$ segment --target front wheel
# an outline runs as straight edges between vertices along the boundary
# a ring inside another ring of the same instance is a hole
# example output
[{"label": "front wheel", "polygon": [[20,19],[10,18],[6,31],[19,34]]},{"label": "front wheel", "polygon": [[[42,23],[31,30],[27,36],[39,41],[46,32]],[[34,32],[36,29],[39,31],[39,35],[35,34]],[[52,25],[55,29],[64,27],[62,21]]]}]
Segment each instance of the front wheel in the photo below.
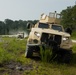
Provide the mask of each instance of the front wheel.
[{"label": "front wheel", "polygon": [[63,57],[63,61],[66,63],[70,63],[72,58],[72,50],[69,50],[68,52],[67,50]]},{"label": "front wheel", "polygon": [[26,50],[25,55],[26,58],[31,58],[33,54],[33,51],[31,46],[26,46]]},{"label": "front wheel", "polygon": [[70,63],[72,58],[72,50],[62,50],[64,51],[59,51],[57,55],[58,61],[64,63]]}]

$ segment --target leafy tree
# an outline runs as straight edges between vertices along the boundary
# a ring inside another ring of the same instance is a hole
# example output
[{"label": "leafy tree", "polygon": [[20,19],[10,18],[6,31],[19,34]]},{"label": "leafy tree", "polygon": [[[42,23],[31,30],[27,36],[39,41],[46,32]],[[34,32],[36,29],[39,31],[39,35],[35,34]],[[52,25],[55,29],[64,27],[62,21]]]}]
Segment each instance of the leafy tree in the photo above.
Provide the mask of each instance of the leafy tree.
[{"label": "leafy tree", "polygon": [[6,30],[6,34],[9,34],[9,32],[12,26],[13,21],[9,19],[5,19],[4,24],[5,22]]},{"label": "leafy tree", "polygon": [[72,25],[73,29],[76,29],[76,4],[72,9],[72,15],[73,23],[72,21],[73,25],[72,23],[73,27]]},{"label": "leafy tree", "polygon": [[0,34],[5,34],[5,26],[4,22],[0,21]]},{"label": "leafy tree", "polygon": [[64,10],[63,9],[61,13],[62,17],[61,23],[65,28],[68,27],[69,27],[75,30],[76,28],[76,5],[74,6],[70,7],[72,6],[66,7],[68,8]]}]

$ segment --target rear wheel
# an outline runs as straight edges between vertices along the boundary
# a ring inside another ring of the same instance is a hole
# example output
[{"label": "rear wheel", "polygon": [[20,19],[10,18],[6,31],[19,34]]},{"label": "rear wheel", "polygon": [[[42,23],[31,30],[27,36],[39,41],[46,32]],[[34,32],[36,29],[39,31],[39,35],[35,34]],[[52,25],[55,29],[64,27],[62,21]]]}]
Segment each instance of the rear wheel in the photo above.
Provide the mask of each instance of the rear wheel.
[{"label": "rear wheel", "polygon": [[26,48],[25,57],[30,58],[31,58],[33,54],[33,50],[31,46],[27,46]]},{"label": "rear wheel", "polygon": [[70,63],[72,58],[72,50],[62,50],[64,51],[59,51],[59,53],[57,55],[58,62],[66,63]]},{"label": "rear wheel", "polygon": [[67,50],[63,57],[63,62],[66,63],[70,63],[70,62],[72,58],[72,50],[69,50],[68,52]]}]

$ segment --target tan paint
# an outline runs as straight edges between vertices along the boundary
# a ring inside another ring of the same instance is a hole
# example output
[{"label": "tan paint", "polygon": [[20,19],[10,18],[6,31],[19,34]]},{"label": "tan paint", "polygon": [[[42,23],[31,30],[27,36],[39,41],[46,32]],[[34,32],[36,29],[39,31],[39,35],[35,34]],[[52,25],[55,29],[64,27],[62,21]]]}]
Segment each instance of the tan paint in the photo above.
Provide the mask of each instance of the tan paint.
[{"label": "tan paint", "polygon": [[[41,38],[42,33],[54,34],[54,35],[61,35],[62,36],[62,38],[69,38],[68,41],[63,41],[61,38],[62,41],[60,45],[60,48],[66,49],[68,50],[72,48],[72,42],[70,38],[70,34],[68,34],[68,33],[64,32],[64,29],[62,25],[59,25],[60,22],[60,18],[58,19],[57,16],[55,17],[55,15],[56,13],[54,14],[54,17],[49,17],[49,16],[42,14],[41,17],[38,23],[35,25],[34,28],[32,28],[28,38],[29,37],[27,42],[29,43],[29,40],[32,43],[32,40],[37,39],[38,40],[38,44],[41,44],[41,41],[40,38]],[[39,22],[41,23],[47,23],[49,25],[49,28],[47,29],[44,28],[42,29],[42,28],[38,28]],[[52,23],[54,23],[56,26],[61,26],[62,27],[62,32],[60,31],[52,29],[51,27],[53,24]],[[33,33],[38,32],[40,34],[40,37],[38,37]],[[42,18],[42,16],[44,17]],[[44,16],[43,16],[44,15]]]}]

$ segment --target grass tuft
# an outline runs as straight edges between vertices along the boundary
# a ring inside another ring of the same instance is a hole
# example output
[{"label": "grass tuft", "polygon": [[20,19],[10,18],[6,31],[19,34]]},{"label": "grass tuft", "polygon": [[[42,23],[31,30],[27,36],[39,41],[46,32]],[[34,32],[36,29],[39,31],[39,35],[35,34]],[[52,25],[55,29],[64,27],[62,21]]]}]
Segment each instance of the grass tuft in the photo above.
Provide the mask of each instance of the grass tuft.
[{"label": "grass tuft", "polygon": [[43,50],[41,47],[40,52],[42,62],[47,63],[48,62],[49,63],[51,59],[52,55],[52,49],[46,48],[46,50]]}]

